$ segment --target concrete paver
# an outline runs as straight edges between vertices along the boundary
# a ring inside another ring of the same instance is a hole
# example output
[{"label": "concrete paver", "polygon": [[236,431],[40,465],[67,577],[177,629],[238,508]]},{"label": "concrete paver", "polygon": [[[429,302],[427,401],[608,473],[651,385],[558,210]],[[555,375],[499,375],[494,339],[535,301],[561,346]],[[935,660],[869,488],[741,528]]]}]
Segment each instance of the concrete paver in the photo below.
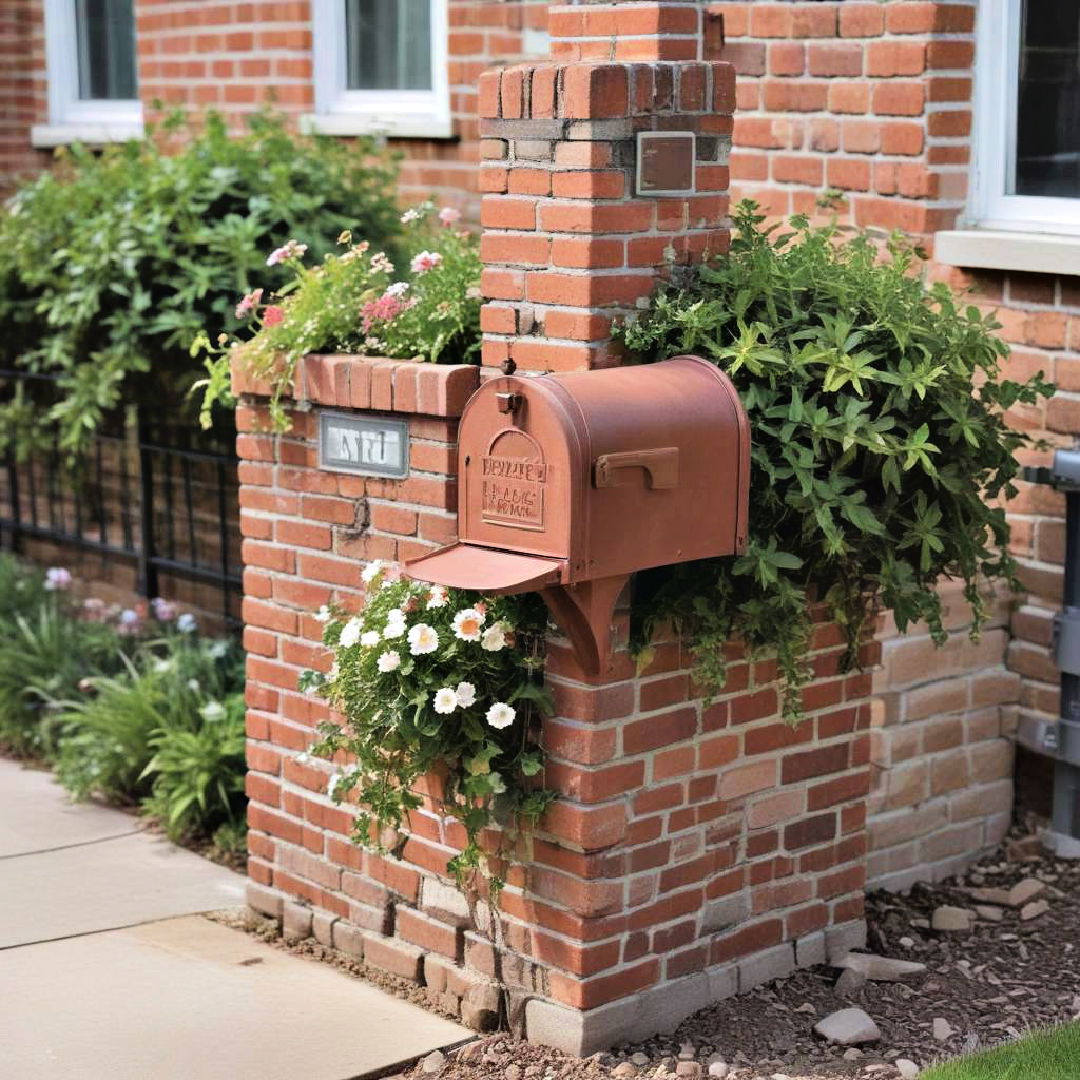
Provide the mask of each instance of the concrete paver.
[{"label": "concrete paver", "polygon": [[295,957],[196,913],[242,904],[245,878],[141,830],[133,816],[95,805],[72,806],[49,775],[0,759],[0,998],[0,1076],[5,1080],[225,1080],[347,1080],[384,1072],[404,1061],[470,1038],[469,1031],[330,967]]},{"label": "concrete paver", "polygon": [[174,1077],[193,1080],[348,1080],[468,1039],[472,1032],[324,965],[301,959],[203,917],[195,916],[0,953],[0,1073],[11,1080],[137,1080]]},{"label": "concrete paver", "polygon": [[138,831],[138,822],[133,816],[92,804],[74,805],[49,772],[23,767],[18,763],[0,758],[0,790],[3,794],[3,812],[0,816],[0,858],[68,845],[93,842]]}]

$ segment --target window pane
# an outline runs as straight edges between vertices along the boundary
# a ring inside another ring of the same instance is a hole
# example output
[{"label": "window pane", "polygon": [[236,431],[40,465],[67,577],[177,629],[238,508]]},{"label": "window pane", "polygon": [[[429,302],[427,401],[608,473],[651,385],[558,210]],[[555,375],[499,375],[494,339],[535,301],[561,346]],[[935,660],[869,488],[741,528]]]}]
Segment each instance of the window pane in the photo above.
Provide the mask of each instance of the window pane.
[{"label": "window pane", "polygon": [[1024,0],[1019,68],[1016,163],[1013,194],[1080,198],[1080,2],[1076,0]]},{"label": "window pane", "polygon": [[429,0],[346,0],[347,68],[348,90],[431,90],[430,15]]},{"label": "window pane", "polygon": [[137,98],[133,0],[76,0],[76,25],[78,49],[79,97],[85,100],[115,99],[128,100]]}]

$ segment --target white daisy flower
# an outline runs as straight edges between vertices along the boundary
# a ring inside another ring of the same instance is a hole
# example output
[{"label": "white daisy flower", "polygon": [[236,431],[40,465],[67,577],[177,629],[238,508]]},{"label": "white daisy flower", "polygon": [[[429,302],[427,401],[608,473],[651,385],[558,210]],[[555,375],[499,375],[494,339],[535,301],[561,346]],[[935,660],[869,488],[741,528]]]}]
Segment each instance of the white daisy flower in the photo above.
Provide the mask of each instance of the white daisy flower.
[{"label": "white daisy flower", "polygon": [[459,611],[455,616],[453,623],[455,634],[459,639],[469,641],[478,641],[481,637],[483,624],[485,620],[485,615],[474,608]]},{"label": "white daisy flower", "polygon": [[481,648],[487,651],[496,652],[500,651],[506,646],[507,641],[502,624],[496,623],[485,631],[481,640]]},{"label": "white daisy flower", "polygon": [[503,702],[496,702],[486,711],[486,719],[491,728],[502,729],[508,727],[513,723],[516,716],[516,710],[508,704]]},{"label": "white daisy flower", "polygon": [[471,682],[463,681],[456,686],[456,695],[459,706],[466,708],[471,706],[475,703],[477,696],[475,687]]},{"label": "white daisy flower", "polygon": [[436,631],[426,623],[419,623],[408,630],[408,638],[410,652],[414,655],[420,655],[433,652],[438,648],[439,640]]},{"label": "white daisy flower", "polygon": [[174,661],[170,658],[159,658],[154,661],[153,666],[153,672],[161,674],[166,673],[172,670],[174,666]]},{"label": "white daisy flower", "polygon": [[383,631],[383,637],[389,640],[403,636],[407,629],[404,613],[397,609],[393,609],[388,613],[386,626]]},{"label": "white daisy flower", "polygon": [[431,588],[426,606],[429,610],[444,607],[448,602],[447,591],[445,587],[440,585],[434,585]]},{"label": "white daisy flower", "polygon": [[381,637],[378,631],[365,631],[360,638],[360,644],[366,647],[371,647],[379,644]]},{"label": "white daisy flower", "polygon": [[383,570],[385,565],[382,560],[373,560],[367,564],[361,574],[362,581],[366,584],[370,584]]},{"label": "white daisy flower", "polygon": [[362,624],[359,618],[353,617],[346,623],[341,632],[339,640],[340,647],[347,648],[354,646],[359,642],[362,630]]},{"label": "white daisy flower", "polygon": [[324,624],[329,621],[332,615],[328,606],[324,604],[319,609],[314,618],[319,622]]},{"label": "white daisy flower", "polygon": [[386,673],[392,672],[398,669],[401,663],[401,657],[399,653],[395,651],[389,650],[382,653],[377,660],[377,665],[379,672]]},{"label": "white daisy flower", "polygon": [[448,688],[441,688],[434,694],[434,708],[437,713],[444,714],[450,714],[456,709],[459,703],[455,690]]}]

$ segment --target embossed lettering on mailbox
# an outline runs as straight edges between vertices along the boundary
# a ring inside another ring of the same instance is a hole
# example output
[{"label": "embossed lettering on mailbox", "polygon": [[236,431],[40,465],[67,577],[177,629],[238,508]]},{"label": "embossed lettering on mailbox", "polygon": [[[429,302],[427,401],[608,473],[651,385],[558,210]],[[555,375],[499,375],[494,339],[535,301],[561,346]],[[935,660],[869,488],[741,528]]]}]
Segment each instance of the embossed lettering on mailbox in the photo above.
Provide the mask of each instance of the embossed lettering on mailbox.
[{"label": "embossed lettering on mailbox", "polygon": [[488,523],[541,531],[544,527],[544,490],[547,480],[548,468],[539,445],[531,437],[516,429],[508,429],[495,437],[482,461],[482,519]]}]

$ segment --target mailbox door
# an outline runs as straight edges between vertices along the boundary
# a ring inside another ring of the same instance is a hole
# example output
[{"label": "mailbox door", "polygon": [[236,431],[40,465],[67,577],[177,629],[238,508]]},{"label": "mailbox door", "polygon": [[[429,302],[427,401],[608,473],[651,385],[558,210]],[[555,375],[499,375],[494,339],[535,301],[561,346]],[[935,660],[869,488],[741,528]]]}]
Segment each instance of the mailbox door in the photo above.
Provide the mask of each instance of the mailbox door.
[{"label": "mailbox door", "polygon": [[590,472],[573,415],[540,379],[505,377],[487,382],[473,397],[465,410],[459,431],[459,521],[461,542],[521,553],[571,561],[573,535],[582,528],[581,513]]}]

